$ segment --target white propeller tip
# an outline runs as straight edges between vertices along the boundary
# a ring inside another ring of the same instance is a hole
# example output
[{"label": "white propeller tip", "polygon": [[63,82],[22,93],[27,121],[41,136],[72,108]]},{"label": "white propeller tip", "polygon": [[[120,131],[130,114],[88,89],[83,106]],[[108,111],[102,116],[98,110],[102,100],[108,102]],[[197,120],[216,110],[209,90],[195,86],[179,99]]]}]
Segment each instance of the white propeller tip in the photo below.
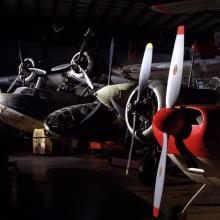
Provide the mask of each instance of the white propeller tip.
[{"label": "white propeller tip", "polygon": [[159,209],[156,207],[154,207],[153,210],[153,215],[156,219],[158,217],[159,213]]},{"label": "white propeller tip", "polygon": [[126,169],[126,171],[125,175],[128,176],[128,169]]},{"label": "white propeller tip", "polygon": [[184,26],[179,26],[177,31],[177,35],[183,35],[185,31],[185,30]]},{"label": "white propeller tip", "polygon": [[145,46],[148,48],[153,48],[153,45],[150,43],[149,43]]}]

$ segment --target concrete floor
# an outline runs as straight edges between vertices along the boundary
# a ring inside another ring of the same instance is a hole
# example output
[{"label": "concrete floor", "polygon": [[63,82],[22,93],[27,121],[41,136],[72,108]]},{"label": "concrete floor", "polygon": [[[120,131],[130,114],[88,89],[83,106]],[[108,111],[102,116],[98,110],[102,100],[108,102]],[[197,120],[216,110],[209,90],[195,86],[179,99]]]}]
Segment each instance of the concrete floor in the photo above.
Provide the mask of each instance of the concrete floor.
[{"label": "concrete floor", "polygon": [[[16,161],[19,169],[17,194],[7,213],[7,219],[40,220],[48,219],[77,220],[125,220],[149,220],[154,219],[152,215],[153,187],[146,186],[139,181],[137,177],[137,169],[131,169],[129,176],[125,177],[125,168],[120,165],[125,165],[125,160],[119,160],[112,166],[109,165],[107,159],[97,155],[89,154],[85,155],[73,156],[38,156],[34,155],[24,156],[11,156],[10,161]],[[159,219],[165,219],[165,215],[171,206],[178,204],[184,205],[198,188],[201,184],[195,184],[181,173],[176,176],[167,175],[166,180],[165,189],[162,201],[161,213]],[[201,219],[220,219],[220,204],[215,202],[220,200],[220,190],[216,189],[207,192],[198,199],[195,202],[188,210],[188,219],[192,220]]]}]

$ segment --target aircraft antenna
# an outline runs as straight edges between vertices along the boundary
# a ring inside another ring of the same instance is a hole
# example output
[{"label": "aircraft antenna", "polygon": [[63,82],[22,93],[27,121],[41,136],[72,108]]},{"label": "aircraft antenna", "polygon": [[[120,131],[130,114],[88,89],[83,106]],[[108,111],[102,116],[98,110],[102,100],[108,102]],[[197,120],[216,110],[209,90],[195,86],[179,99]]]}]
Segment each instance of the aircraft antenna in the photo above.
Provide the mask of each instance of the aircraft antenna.
[{"label": "aircraft antenna", "polygon": [[188,87],[191,87],[192,81],[193,76],[194,78],[194,65],[195,51],[197,46],[197,42],[195,40],[194,45],[193,47],[192,45],[192,52],[193,50],[192,59],[191,66],[189,76],[188,83]]}]

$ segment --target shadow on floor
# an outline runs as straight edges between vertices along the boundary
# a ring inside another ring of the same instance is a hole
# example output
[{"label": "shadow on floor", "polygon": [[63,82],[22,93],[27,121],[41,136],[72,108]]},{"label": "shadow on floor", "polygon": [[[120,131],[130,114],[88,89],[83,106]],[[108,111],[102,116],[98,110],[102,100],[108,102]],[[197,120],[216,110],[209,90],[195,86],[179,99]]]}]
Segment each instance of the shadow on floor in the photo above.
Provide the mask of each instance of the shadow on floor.
[{"label": "shadow on floor", "polygon": [[47,170],[45,173],[38,174],[34,173],[19,173],[19,193],[18,206],[11,208],[11,212],[8,212],[8,219],[39,220],[53,219],[54,220],[59,219],[65,220],[69,219],[74,220],[115,220],[119,219],[134,220],[154,219],[151,215],[152,211],[152,206],[142,199],[126,189],[126,184],[120,182],[120,178],[117,178],[112,171],[103,171],[69,168],[55,168]]}]

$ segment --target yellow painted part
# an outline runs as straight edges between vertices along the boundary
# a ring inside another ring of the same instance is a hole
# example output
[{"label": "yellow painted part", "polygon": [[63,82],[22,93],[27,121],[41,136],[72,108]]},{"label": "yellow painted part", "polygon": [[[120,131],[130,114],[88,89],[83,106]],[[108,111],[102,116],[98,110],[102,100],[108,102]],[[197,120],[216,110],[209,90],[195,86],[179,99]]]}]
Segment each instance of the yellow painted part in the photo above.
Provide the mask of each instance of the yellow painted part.
[{"label": "yellow painted part", "polygon": [[148,43],[146,47],[149,48],[153,48],[153,45],[150,43]]},{"label": "yellow painted part", "polygon": [[40,128],[42,129],[34,129],[33,136],[33,153],[40,154],[52,154],[53,145],[51,139],[45,135],[45,133],[44,129]]}]

